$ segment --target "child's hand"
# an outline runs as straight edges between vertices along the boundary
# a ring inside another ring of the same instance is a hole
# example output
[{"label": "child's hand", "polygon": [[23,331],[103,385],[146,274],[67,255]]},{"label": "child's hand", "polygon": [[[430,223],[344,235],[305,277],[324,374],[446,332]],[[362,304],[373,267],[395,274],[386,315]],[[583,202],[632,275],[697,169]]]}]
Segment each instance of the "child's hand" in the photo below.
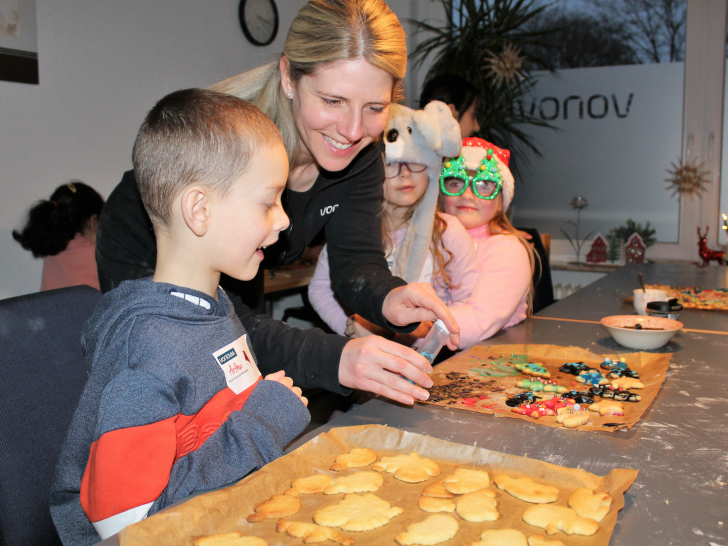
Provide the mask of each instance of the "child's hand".
[{"label": "child's hand", "polygon": [[378,326],[356,314],[349,317],[346,322],[346,328],[344,334],[348,337],[353,339],[360,338],[372,335],[379,335],[383,337],[391,337],[392,332]]},{"label": "child's hand", "polygon": [[306,406],[308,405],[308,400],[306,397],[302,396],[302,392],[300,388],[293,386],[293,382],[291,378],[285,376],[285,371],[281,370],[272,374],[270,374],[264,377],[265,380],[274,381],[279,383],[291,390],[296,396],[298,396],[302,403]]}]

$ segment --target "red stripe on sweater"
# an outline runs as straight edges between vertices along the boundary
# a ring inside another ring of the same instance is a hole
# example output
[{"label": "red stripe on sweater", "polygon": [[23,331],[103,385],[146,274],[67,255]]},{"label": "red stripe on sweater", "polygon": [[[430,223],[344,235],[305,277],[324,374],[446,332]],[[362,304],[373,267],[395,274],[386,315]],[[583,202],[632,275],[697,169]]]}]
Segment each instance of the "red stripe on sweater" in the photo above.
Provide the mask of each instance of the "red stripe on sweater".
[{"label": "red stripe on sweater", "polygon": [[81,482],[80,499],[83,510],[92,522],[100,521],[115,515],[156,500],[168,484],[172,467],[178,459],[198,449],[227,419],[231,413],[242,408],[258,382],[236,396],[230,388],[225,388],[208,401],[196,414],[189,416],[180,414],[155,423],[107,432],[91,445],[89,459]]}]

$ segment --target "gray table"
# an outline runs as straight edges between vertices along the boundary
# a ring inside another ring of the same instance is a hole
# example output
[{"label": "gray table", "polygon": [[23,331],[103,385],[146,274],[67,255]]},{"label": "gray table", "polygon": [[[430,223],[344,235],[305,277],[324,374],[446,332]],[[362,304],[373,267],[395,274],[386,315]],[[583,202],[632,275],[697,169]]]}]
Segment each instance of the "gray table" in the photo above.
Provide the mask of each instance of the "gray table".
[{"label": "gray table", "polygon": [[[476,440],[479,446],[604,475],[614,468],[633,468],[640,471],[636,481],[625,495],[626,504],[621,513],[611,541],[612,545],[719,545],[728,546],[728,409],[728,335],[679,332],[668,345],[657,351],[674,353],[665,383],[643,418],[631,431],[610,433],[582,432],[540,426],[522,421],[421,404],[405,407],[379,399],[373,400],[303,437],[288,449],[294,449],[313,437],[334,427],[368,424],[382,424],[447,440],[472,445]],[[625,353],[630,351],[617,345],[599,324],[530,319],[487,340],[492,345],[529,342],[580,346],[596,353]],[[561,317],[593,319],[596,315],[583,307],[593,307],[596,292],[588,287],[544,311],[558,310]],[[648,282],[665,282],[672,278],[683,279],[682,285],[699,284],[687,276],[659,276],[660,267],[645,266]],[[611,291],[636,277],[636,268],[612,273],[609,283],[601,283]],[[717,330],[708,315],[703,318],[705,329]],[[100,544],[107,546],[119,544],[113,536]],[[567,543],[579,544],[579,539],[570,538]]]},{"label": "gray table", "polygon": [[[631,296],[634,289],[640,288],[637,275],[641,272],[647,284],[662,284],[688,287],[693,285],[703,288],[728,288],[728,267],[713,266],[701,268],[693,264],[653,264],[629,264],[590,284],[567,298],[561,300],[541,311],[537,316],[551,318],[562,318],[597,321],[606,316],[628,314],[636,314],[632,303],[625,303],[621,298]],[[681,313],[680,320],[686,328],[695,329],[728,331],[728,311],[705,311],[694,309],[686,309]]]}]

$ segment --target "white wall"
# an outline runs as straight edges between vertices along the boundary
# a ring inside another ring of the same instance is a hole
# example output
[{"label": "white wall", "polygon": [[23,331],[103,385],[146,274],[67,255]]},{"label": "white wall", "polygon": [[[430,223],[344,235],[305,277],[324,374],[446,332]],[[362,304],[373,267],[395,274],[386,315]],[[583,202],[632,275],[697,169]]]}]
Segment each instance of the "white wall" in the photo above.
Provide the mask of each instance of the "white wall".
[{"label": "white wall", "polygon": [[[35,260],[11,238],[12,229],[20,227],[29,206],[37,199],[47,198],[55,187],[72,178],[81,179],[106,197],[131,165],[131,149],[138,126],[151,106],[166,93],[185,87],[203,87],[274,59],[281,50],[287,29],[304,0],[277,0],[281,23],[277,39],[270,46],[260,48],[248,44],[239,27],[237,13],[239,0],[37,0],[37,31],[40,85],[33,86],[0,81],[0,299],[36,291],[40,285],[41,260]],[[430,0],[390,0],[391,7],[403,20],[420,11],[426,17],[441,4]]]}]

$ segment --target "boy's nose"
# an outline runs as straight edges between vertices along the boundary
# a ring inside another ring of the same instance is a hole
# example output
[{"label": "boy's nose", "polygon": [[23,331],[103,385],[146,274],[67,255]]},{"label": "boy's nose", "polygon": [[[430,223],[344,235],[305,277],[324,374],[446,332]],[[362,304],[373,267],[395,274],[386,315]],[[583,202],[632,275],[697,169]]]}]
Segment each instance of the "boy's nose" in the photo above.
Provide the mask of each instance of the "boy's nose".
[{"label": "boy's nose", "polygon": [[283,209],[283,207],[276,207],[277,214],[274,222],[274,226],[273,230],[279,232],[287,229],[290,224],[290,220]]}]

